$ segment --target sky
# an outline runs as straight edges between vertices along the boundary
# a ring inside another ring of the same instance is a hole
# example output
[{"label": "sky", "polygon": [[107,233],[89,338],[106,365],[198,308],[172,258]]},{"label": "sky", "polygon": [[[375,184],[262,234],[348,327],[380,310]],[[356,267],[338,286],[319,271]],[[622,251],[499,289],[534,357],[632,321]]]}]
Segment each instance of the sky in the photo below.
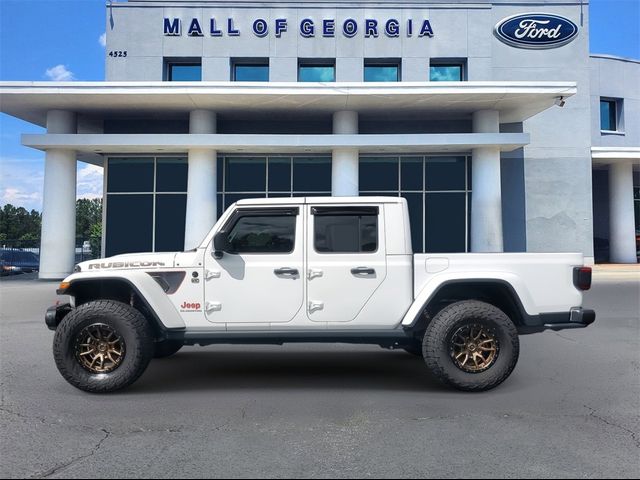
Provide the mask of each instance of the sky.
[{"label": "sky", "polygon": [[[104,81],[104,35],[106,24],[106,0],[0,0],[0,81],[28,80],[35,81]],[[44,152],[20,146],[21,133],[41,133],[43,129],[0,113],[0,206],[8,203],[41,211],[44,170]],[[590,52],[640,59],[640,0],[590,0]],[[94,198],[102,196],[102,168],[78,162],[78,198]]]}]

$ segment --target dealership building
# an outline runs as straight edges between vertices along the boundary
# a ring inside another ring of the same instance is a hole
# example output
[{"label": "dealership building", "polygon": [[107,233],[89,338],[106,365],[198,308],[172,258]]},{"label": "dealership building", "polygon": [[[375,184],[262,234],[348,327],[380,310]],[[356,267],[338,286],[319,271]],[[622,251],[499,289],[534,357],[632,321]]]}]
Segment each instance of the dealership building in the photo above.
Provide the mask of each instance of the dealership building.
[{"label": "dealership building", "polygon": [[132,0],[106,3],[106,78],[104,82],[0,82],[1,111],[46,128],[46,133],[22,135],[22,144],[46,152],[40,277],[61,278],[73,269],[75,246],[76,161],[104,166],[103,255],[147,251],[169,251],[196,248],[224,209],[241,198],[308,196],[402,195],[409,204],[413,247],[415,252],[582,252],[589,262],[635,263],[640,200],[640,61],[589,53],[589,4],[579,0],[282,1]]}]

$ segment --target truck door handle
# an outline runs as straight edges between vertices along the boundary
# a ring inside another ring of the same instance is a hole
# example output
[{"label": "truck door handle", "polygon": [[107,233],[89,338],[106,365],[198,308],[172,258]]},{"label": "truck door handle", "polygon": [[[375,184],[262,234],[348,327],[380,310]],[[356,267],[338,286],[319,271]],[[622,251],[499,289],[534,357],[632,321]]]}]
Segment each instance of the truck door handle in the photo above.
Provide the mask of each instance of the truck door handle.
[{"label": "truck door handle", "polygon": [[364,276],[375,275],[375,270],[374,268],[366,267],[357,267],[351,269],[351,273],[356,276]]},{"label": "truck door handle", "polygon": [[309,301],[308,306],[308,312],[311,313],[324,309],[324,302],[318,301]]},{"label": "truck door handle", "polygon": [[280,268],[274,269],[274,274],[280,276],[290,276],[290,277],[299,275],[299,273],[298,269],[286,267],[282,267],[284,268]]}]

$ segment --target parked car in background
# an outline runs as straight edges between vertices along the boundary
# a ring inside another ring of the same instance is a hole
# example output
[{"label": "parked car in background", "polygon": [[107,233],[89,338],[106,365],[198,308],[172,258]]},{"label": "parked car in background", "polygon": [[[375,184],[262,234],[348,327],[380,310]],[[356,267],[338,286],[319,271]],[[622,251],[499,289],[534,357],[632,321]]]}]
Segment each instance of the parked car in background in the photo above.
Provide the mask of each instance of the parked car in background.
[{"label": "parked car in background", "polygon": [[19,249],[2,248],[0,251],[0,275],[5,276],[9,275],[39,271],[39,256],[32,252]]}]

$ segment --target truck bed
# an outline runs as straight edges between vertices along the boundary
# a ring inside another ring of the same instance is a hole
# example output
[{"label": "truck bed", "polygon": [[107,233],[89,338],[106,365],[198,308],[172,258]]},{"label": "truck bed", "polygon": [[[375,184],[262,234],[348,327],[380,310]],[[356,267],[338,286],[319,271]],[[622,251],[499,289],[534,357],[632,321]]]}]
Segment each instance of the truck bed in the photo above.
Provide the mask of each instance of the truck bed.
[{"label": "truck bed", "polygon": [[444,282],[473,280],[486,281],[490,279],[510,284],[516,291],[527,313],[535,314],[567,311],[571,308],[582,304],[582,292],[575,288],[573,282],[573,268],[583,266],[583,255],[579,253],[464,253],[460,254],[414,254],[414,298],[429,296]]}]

